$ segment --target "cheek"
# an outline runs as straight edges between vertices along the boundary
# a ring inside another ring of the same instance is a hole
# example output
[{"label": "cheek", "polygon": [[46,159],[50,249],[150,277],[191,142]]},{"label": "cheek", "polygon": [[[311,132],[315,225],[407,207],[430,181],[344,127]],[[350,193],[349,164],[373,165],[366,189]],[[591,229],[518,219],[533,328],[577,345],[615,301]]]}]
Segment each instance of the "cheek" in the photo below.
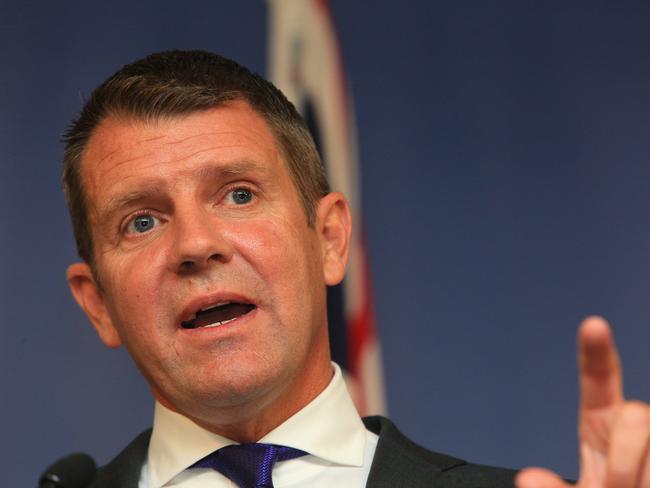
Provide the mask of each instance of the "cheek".
[{"label": "cheek", "polygon": [[294,224],[288,221],[275,219],[241,223],[232,234],[232,238],[236,243],[238,253],[250,266],[270,284],[300,281],[311,277],[315,270],[314,263],[320,263],[319,248],[314,231],[301,224]]},{"label": "cheek", "polygon": [[106,273],[105,287],[111,298],[109,306],[111,313],[121,334],[131,335],[145,328],[143,324],[157,323],[153,319],[161,312],[159,304],[164,303],[162,280],[163,281],[165,261],[163,252],[155,252],[152,248],[151,252],[141,252],[137,254],[120,256],[105,260],[110,273]]},{"label": "cheek", "polygon": [[324,308],[325,287],[321,262],[320,245],[314,231],[305,226],[287,225],[278,220],[246,223],[246,237],[240,240],[239,252],[264,288],[270,309],[277,320],[284,325],[285,331],[291,335],[297,334],[301,337],[309,331],[309,327],[300,327],[301,333],[294,330],[293,325],[310,323],[314,322],[314,315],[318,315]]}]

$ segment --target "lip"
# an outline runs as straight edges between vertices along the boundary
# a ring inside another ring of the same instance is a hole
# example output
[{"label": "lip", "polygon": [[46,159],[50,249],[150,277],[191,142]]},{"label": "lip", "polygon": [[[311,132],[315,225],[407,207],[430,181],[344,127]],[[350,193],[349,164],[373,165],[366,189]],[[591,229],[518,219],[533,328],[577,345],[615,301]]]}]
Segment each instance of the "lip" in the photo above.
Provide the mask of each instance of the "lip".
[{"label": "lip", "polygon": [[[181,323],[200,310],[218,303],[228,302],[249,303],[255,306],[255,309],[241,317],[244,317],[255,311],[259,307],[255,301],[244,295],[233,292],[220,291],[216,293],[195,298],[186,305],[176,319],[176,323],[177,327],[183,329]],[[232,322],[238,321],[240,317],[239,317]],[[191,329],[194,330],[201,330],[199,329]]]}]

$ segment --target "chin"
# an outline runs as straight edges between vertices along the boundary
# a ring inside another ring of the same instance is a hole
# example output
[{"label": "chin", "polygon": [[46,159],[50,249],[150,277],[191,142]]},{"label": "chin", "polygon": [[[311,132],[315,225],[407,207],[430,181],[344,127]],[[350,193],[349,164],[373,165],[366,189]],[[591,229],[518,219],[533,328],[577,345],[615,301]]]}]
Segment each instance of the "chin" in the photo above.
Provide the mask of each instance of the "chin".
[{"label": "chin", "polygon": [[182,403],[186,404],[188,409],[195,409],[215,413],[216,410],[237,408],[246,410],[252,408],[261,410],[279,396],[284,387],[280,378],[273,377],[267,373],[262,375],[240,371],[226,376],[222,374],[215,378],[204,377],[201,381],[192,382],[192,389],[185,389],[178,396]]}]

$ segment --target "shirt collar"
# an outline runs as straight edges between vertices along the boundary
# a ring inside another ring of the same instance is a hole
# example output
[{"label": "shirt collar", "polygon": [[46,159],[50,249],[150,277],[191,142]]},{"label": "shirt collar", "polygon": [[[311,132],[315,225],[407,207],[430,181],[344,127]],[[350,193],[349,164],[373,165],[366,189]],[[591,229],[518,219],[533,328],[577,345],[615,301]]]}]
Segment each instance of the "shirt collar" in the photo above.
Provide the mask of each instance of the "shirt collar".
[{"label": "shirt collar", "polygon": [[[334,374],[328,386],[311,402],[258,441],[288,446],[303,450],[330,463],[348,466],[362,466],[366,440],[366,431],[346,388],[340,368],[333,362]],[[159,488],[198,460],[220,448],[236,442],[219,435],[209,432],[182,415],[168,409],[156,402],[153,430],[149,447],[147,465],[150,487]]]}]

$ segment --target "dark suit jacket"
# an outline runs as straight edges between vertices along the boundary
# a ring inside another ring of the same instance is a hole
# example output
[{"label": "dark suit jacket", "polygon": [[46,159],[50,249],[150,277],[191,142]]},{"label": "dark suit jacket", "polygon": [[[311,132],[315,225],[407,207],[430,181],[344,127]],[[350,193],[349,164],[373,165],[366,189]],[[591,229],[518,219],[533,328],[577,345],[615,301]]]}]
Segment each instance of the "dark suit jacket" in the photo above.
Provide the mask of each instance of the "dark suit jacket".
[{"label": "dark suit jacket", "polygon": [[[366,487],[368,488],[512,488],[515,471],[471,464],[449,456],[429,451],[411,441],[398,431],[394,424],[385,417],[364,417],[364,423],[369,430],[380,436]],[[146,458],[151,429],[141,434],[114,459],[107,465],[99,469],[95,479],[89,488],[138,488],[141,468]]]}]

